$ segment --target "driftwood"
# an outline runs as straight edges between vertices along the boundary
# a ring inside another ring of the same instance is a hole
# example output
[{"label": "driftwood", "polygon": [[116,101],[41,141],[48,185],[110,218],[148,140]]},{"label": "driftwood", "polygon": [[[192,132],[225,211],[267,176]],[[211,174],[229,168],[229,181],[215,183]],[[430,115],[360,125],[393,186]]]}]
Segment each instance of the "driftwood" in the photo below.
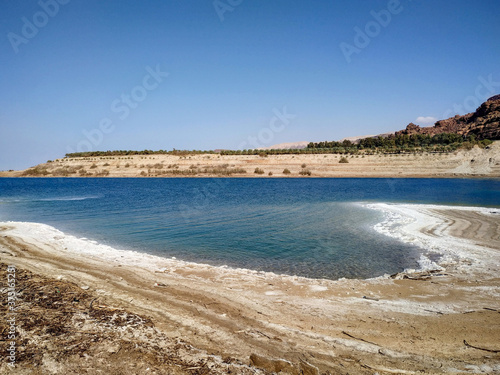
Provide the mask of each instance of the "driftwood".
[{"label": "driftwood", "polygon": [[418,280],[422,281],[423,280],[429,280],[434,276],[446,276],[447,274],[442,272],[444,271],[443,270],[435,269],[433,270],[410,273],[403,272],[392,274],[390,277],[393,279],[401,279]]},{"label": "driftwood", "polygon": [[493,353],[500,353],[500,350],[496,350],[484,348],[479,347],[475,346],[474,346],[470,344],[465,340],[463,340],[464,344],[468,347],[473,348],[479,350],[485,351]]},{"label": "driftwood", "polygon": [[482,308],[485,310],[497,312],[500,312],[499,310],[491,308],[486,307]]},{"label": "driftwood", "polygon": [[438,314],[443,315],[445,314],[439,311],[435,311],[433,310],[424,309],[424,311]]},{"label": "driftwood", "polygon": [[380,300],[377,298],[375,298],[367,296],[363,296],[362,298],[367,300],[378,301]]},{"label": "driftwood", "polygon": [[368,343],[374,345],[379,346],[378,344],[365,340],[361,338],[356,337],[350,334],[345,331],[342,331],[343,334],[351,338]]},{"label": "driftwood", "polygon": [[260,331],[256,330],[253,330],[259,334],[261,334],[263,336],[269,338],[267,339],[272,339],[271,337],[264,333]]}]

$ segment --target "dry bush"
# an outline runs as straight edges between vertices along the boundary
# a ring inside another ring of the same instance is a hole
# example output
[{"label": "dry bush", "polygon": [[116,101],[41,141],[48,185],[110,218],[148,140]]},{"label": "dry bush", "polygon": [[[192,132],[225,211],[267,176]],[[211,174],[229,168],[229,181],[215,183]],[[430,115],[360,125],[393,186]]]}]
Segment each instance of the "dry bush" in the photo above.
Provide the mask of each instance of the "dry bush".
[{"label": "dry bush", "polygon": [[265,173],[263,169],[257,167],[256,169],[255,167],[254,173],[257,174],[263,174]]},{"label": "dry bush", "polygon": [[22,173],[22,176],[45,176],[51,173],[47,170],[47,168],[36,166],[38,167],[31,168],[27,170]]}]

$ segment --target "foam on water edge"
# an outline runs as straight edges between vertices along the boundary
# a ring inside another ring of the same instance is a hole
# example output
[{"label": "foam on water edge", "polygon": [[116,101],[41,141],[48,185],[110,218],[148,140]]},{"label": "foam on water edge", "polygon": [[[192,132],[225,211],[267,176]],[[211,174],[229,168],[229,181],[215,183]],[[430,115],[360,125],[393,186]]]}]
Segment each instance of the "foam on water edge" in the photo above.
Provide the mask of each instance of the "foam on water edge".
[{"label": "foam on water edge", "polygon": [[16,237],[20,238],[27,243],[35,245],[46,244],[56,248],[57,250],[70,253],[72,255],[79,255],[100,261],[120,265],[138,267],[155,272],[174,272],[178,269],[215,270],[226,273],[234,273],[240,276],[285,277],[291,281],[306,280],[310,280],[304,277],[285,275],[280,275],[270,272],[239,268],[231,268],[226,265],[216,266],[179,260],[175,257],[167,258],[131,250],[119,249],[88,239],[84,237],[78,238],[72,235],[66,234],[52,226],[40,223],[26,222],[9,222],[0,222],[0,226],[9,228],[7,234]]},{"label": "foam on water edge", "polygon": [[[443,206],[411,204],[359,203],[364,207],[384,212],[384,220],[374,226],[375,230],[382,234],[419,247],[423,250],[419,263],[419,270],[408,269],[404,272],[414,272],[441,269],[445,266],[451,264],[462,268],[479,267],[492,259],[490,252],[486,248],[476,245],[470,241],[450,236],[447,232],[448,226],[442,216],[432,213],[432,209],[442,209],[464,210],[478,212],[488,215],[499,210],[478,207]],[[221,272],[267,277],[283,277],[293,281],[313,281],[305,277],[286,275],[279,275],[275,273],[241,268],[231,268],[225,265],[217,266],[179,260],[174,257],[167,258],[131,250],[117,249],[86,238],[77,238],[46,224],[25,222],[5,222],[0,225],[11,227],[9,234],[21,238],[29,243],[54,245],[62,251],[67,251],[75,255],[81,255],[118,265],[127,265],[162,272],[185,268],[206,269],[217,270]],[[425,227],[434,227],[437,235],[432,237],[421,232]],[[386,279],[390,275],[385,275],[371,279]],[[434,261],[430,258],[440,258]]]},{"label": "foam on water edge", "polygon": [[[420,268],[416,270],[412,269],[405,270],[405,272],[416,272],[432,270],[443,270],[446,265],[455,265],[460,271],[472,267],[477,269],[482,268],[491,260],[498,257],[498,253],[477,244],[470,240],[454,237],[449,234],[449,224],[443,216],[431,210],[453,210],[475,212],[485,215],[492,215],[500,210],[494,208],[416,204],[361,203],[364,207],[384,212],[384,220],[373,227],[377,232],[416,246],[423,250],[419,262]],[[424,233],[425,228],[432,228],[434,236]]]}]

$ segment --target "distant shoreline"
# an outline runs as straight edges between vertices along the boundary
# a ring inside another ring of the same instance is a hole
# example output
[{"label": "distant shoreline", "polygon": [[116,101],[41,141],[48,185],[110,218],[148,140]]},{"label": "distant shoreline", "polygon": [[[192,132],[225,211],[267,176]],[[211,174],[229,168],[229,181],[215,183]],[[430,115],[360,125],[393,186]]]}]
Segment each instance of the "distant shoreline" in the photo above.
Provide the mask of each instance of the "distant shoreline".
[{"label": "distant shoreline", "polygon": [[280,176],[266,176],[262,177],[254,176],[232,176],[228,177],[222,176],[159,176],[152,177],[130,176],[97,176],[91,177],[69,176],[2,176],[0,171],[0,178],[7,179],[62,179],[144,179],[225,179],[488,179],[495,180],[500,179],[500,176],[480,175],[440,175],[436,176],[432,175],[392,176],[364,176],[360,175],[338,176],[309,176],[311,177],[295,176],[286,177]]},{"label": "distant shoreline", "polygon": [[463,149],[452,153],[440,154],[431,154],[419,153],[415,154],[353,155],[347,157],[335,154],[293,154],[261,156],[257,155],[233,155],[201,154],[181,156],[160,154],[148,156],[143,155],[104,157],[83,157],[58,159],[20,171],[0,172],[0,177],[158,177],[203,177],[290,178],[449,178],[500,178],[500,141],[496,141],[487,148],[474,147],[471,151]]}]

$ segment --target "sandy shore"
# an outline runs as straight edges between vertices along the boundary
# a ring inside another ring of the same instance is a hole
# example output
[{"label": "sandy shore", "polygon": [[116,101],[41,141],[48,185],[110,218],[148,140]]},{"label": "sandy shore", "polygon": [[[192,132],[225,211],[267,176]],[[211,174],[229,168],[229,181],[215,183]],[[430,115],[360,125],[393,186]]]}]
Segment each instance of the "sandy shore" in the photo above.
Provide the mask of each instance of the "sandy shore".
[{"label": "sandy shore", "polygon": [[[65,158],[38,165],[37,171],[31,174],[25,171],[0,172],[0,177],[16,177],[26,175],[38,177],[42,176],[53,177],[205,177],[226,177],[231,170],[230,177],[270,177],[274,178],[321,177],[463,177],[500,177],[500,141],[496,141],[486,149],[476,147],[471,150],[461,150],[446,154],[435,154],[425,153],[407,154],[347,155],[348,163],[339,163],[342,155],[326,154],[269,155],[263,158],[257,155],[232,155],[202,154],[182,156],[168,155],[144,155],[80,158]],[[256,169],[262,170],[261,174],[255,173]],[[285,169],[290,170],[289,174],[283,173]],[[309,174],[299,174],[305,171]]]},{"label": "sandy shore", "polygon": [[[136,342],[136,350],[114,349],[103,338],[99,352],[100,361],[89,359],[94,353],[90,347],[77,355],[69,353],[51,356],[49,349],[34,371],[30,357],[18,359],[18,373],[96,373],[95,368],[109,372],[111,366],[129,369],[110,373],[170,373],[174,374],[257,373],[324,374],[349,373],[363,374],[462,373],[498,373],[500,367],[500,209],[411,205],[370,204],[370,208],[384,211],[387,219],[374,229],[422,247],[422,269],[369,280],[316,280],[247,270],[208,266],[113,249],[87,240],[74,238],[42,224],[16,223],[0,223],[0,251],[2,262],[33,273],[27,279],[41,277],[69,285],[88,294],[84,311],[125,311],[155,325],[154,332],[141,327],[113,331],[120,332],[120,342]],[[45,332],[35,334],[20,326],[19,346],[43,342],[48,349],[70,334],[55,336]],[[77,330],[88,342],[99,322],[87,316]],[[148,360],[159,347],[164,352],[179,354],[180,362]],[[140,360],[133,353],[147,343]],[[28,288],[18,296],[20,305]],[[132,363],[140,363],[142,367],[133,368]],[[1,370],[7,366],[3,360]]]}]

